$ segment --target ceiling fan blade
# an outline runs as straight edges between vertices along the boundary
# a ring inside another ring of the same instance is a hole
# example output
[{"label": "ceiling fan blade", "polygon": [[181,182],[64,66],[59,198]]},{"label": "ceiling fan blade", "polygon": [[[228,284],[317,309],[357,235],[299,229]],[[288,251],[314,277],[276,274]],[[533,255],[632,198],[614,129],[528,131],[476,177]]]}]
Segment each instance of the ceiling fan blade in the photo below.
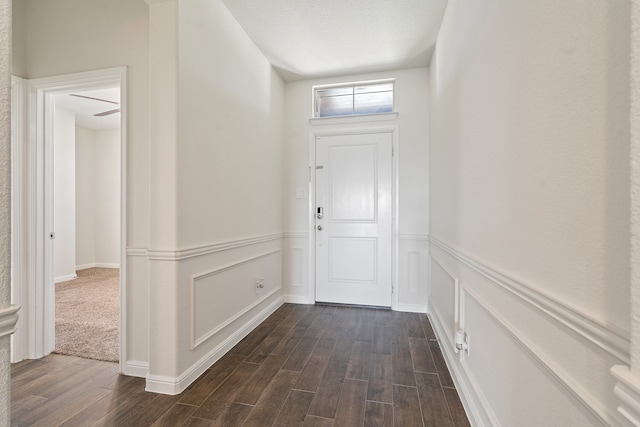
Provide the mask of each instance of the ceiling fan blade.
[{"label": "ceiling fan blade", "polygon": [[97,98],[82,95],[74,94],[70,94],[70,96],[72,96],[82,98],[99,101],[110,103],[117,105],[120,105],[120,103],[118,102],[108,100]]},{"label": "ceiling fan blade", "polygon": [[100,117],[107,116],[113,114],[118,113],[121,111],[118,107],[118,109],[110,110],[100,113],[93,115],[96,117]]}]

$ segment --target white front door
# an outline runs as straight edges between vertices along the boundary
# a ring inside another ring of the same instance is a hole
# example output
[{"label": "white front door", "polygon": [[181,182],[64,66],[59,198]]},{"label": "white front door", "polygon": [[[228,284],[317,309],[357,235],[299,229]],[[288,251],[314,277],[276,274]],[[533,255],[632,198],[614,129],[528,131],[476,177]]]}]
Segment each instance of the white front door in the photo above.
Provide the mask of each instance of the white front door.
[{"label": "white front door", "polygon": [[392,287],[392,133],[369,133],[359,134],[316,137],[316,202],[315,206],[316,260],[316,301],[391,307]]}]

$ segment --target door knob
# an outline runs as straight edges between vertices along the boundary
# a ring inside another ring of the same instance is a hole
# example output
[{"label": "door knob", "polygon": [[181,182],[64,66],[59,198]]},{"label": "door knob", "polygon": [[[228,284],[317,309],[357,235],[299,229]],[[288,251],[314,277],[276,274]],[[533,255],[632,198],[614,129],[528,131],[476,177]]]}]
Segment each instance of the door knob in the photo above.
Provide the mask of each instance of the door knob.
[{"label": "door knob", "polygon": [[318,231],[322,231],[323,228],[322,225],[318,225],[317,227]]}]

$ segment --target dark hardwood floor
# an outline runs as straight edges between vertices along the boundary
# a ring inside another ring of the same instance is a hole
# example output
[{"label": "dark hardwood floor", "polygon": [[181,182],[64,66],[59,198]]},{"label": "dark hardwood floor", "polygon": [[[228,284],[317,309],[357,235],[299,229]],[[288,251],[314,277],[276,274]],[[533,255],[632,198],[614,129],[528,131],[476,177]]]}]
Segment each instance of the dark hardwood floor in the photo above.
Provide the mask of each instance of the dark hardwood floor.
[{"label": "dark hardwood floor", "polygon": [[170,396],[144,392],[144,379],[118,375],[116,364],[53,354],[40,360],[27,360],[12,367],[12,426],[19,426],[251,426],[400,426],[420,426],[455,427],[469,424],[426,315],[363,308],[285,304],[259,326],[180,395]]}]

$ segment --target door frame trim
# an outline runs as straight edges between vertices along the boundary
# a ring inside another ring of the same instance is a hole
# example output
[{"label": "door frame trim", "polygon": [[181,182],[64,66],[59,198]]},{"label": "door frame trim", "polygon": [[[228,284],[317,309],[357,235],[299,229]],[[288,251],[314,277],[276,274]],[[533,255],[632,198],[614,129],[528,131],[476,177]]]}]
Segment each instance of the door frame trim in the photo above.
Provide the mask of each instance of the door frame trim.
[{"label": "door frame trim", "polygon": [[309,286],[307,298],[309,304],[314,304],[316,300],[316,250],[315,217],[315,190],[316,138],[326,136],[352,135],[382,133],[390,133],[392,137],[392,209],[392,257],[391,261],[392,277],[392,287],[391,310],[398,310],[398,255],[399,181],[399,125],[373,125],[369,123],[362,126],[334,126],[330,128],[319,130],[312,130],[309,135],[309,155],[308,222],[309,244],[308,270],[309,274],[308,279]]},{"label": "door frame trim", "polygon": [[[122,372],[126,356],[126,300],[127,254],[126,250],[127,210],[127,149],[128,143],[127,66],[111,68],[28,80],[29,128],[29,152],[26,159],[28,176],[26,224],[31,232],[28,238],[29,255],[27,260],[28,276],[24,290],[28,297],[23,309],[23,315],[28,324],[27,335],[27,358],[40,358],[53,351],[55,343],[55,323],[52,261],[52,241],[45,238],[52,226],[50,211],[51,207],[50,190],[51,182],[47,177],[53,161],[50,143],[52,139],[52,129],[50,125],[52,114],[51,97],[56,94],[103,86],[119,84],[121,95],[121,107],[120,208],[120,280],[119,370]],[[51,283],[47,283],[46,271],[50,273]]]}]

